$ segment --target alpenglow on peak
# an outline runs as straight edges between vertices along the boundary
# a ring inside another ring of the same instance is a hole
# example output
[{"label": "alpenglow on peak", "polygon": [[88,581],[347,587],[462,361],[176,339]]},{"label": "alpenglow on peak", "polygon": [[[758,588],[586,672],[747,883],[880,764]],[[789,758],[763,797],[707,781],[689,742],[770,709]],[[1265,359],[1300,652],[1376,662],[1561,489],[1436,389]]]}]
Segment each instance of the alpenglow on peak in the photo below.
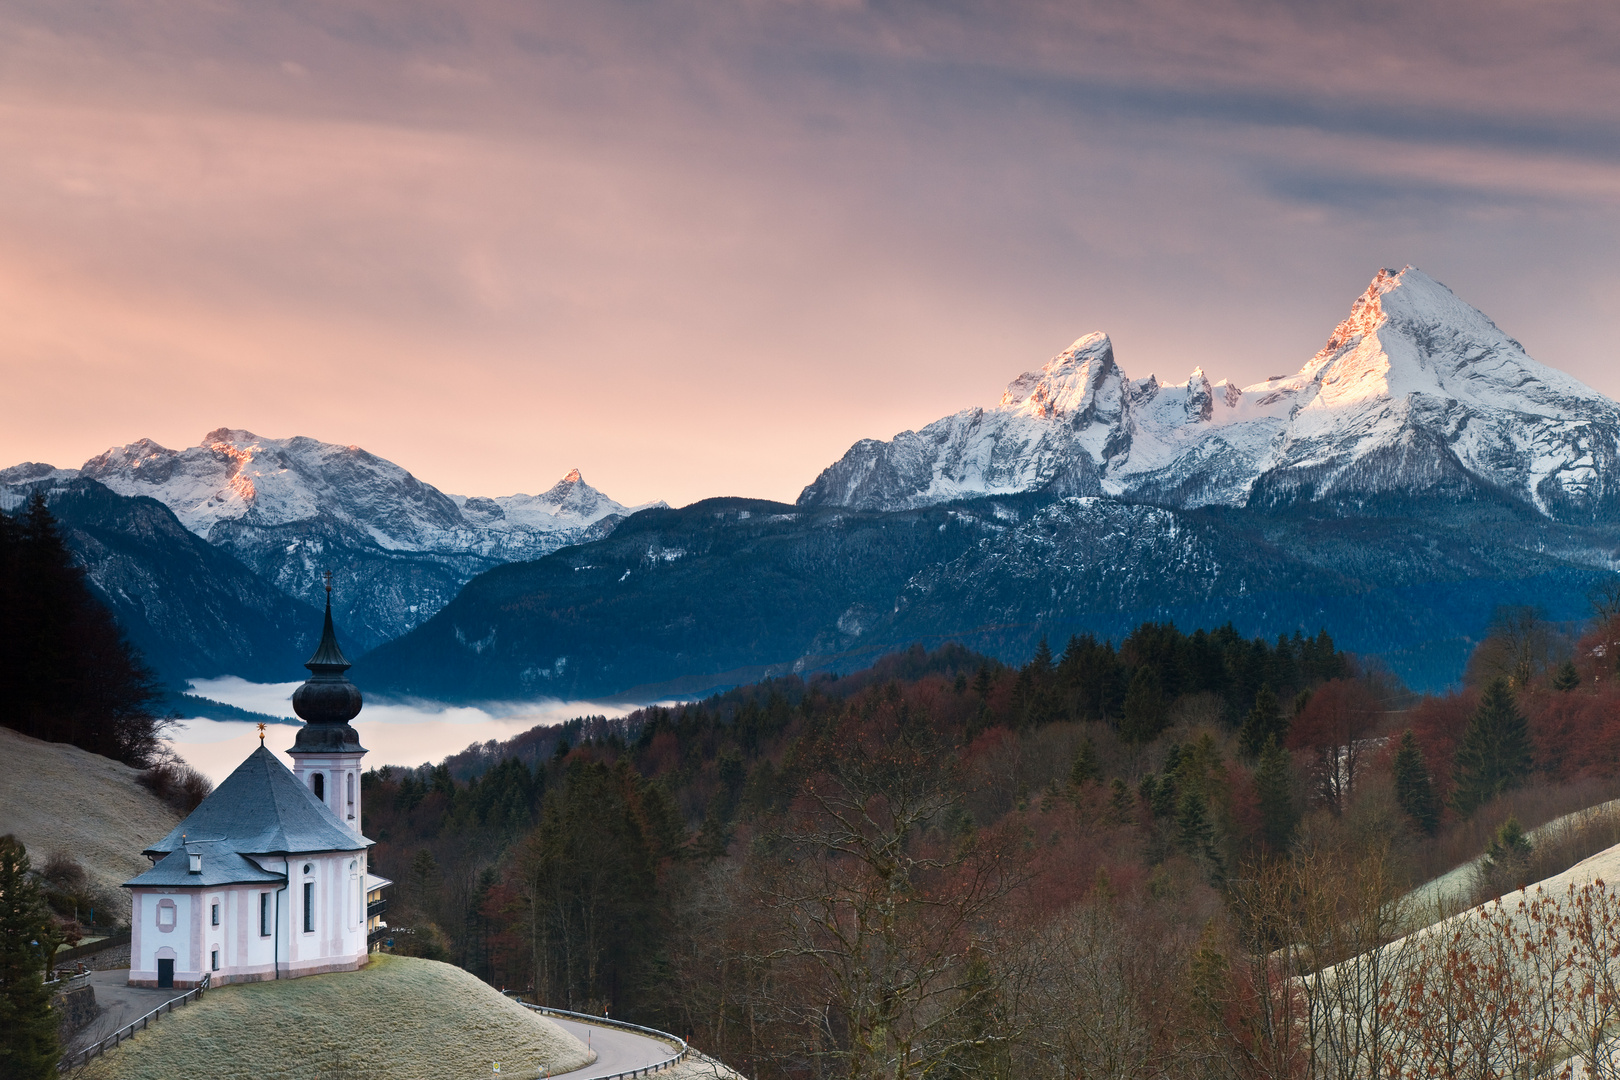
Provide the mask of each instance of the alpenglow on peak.
[{"label": "alpenglow on peak", "polygon": [[1539,512],[1564,521],[1598,520],[1620,511],[1620,406],[1572,377],[1538,363],[1487,317],[1419,269],[1380,270],[1327,341],[1296,373],[1244,387],[1209,381],[1201,365],[1181,384],[1126,377],[1105,334],[1087,334],[1042,367],[1013,379],[997,407],[968,409],[887,441],[862,440],[803,490],[800,504],[900,509],[983,496],[1043,491],[1056,495],[1100,495],[1174,506],[1260,506],[1420,492],[1456,497],[1484,488],[1516,495]]}]

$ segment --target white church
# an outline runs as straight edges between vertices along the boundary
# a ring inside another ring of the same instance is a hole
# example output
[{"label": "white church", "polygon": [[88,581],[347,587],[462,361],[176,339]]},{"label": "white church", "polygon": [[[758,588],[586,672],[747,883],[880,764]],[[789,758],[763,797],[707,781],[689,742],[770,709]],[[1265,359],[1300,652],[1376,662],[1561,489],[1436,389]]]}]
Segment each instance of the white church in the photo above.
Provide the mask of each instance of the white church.
[{"label": "white church", "polygon": [[368,961],[368,932],[381,923],[367,908],[390,882],[367,873],[368,849],[374,842],[361,835],[361,759],[366,752],[350,722],[363,706],[360,692],[344,674],[350,666],[337,644],[332,620],[329,587],[323,637],[306,666],[312,675],[293,695],[294,710],[304,722],[289,753],[296,765],[289,771],[263,743],[171,833],[145,851],[153,867],[125,884],[132,895],[130,985],[164,987],[195,987],[207,974],[211,984],[286,978],[359,968]]}]

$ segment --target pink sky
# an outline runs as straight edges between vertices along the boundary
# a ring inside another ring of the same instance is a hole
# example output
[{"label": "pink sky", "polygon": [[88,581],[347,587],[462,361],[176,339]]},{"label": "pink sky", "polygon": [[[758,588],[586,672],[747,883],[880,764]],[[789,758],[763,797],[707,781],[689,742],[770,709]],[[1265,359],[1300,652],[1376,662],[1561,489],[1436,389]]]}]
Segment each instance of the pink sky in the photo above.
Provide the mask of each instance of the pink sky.
[{"label": "pink sky", "polygon": [[180,448],[220,425],[362,445],[450,492],[492,495],[545,489],[571,467],[622,502],[748,494],[789,500],[858,437],[882,437],[998,396],[1004,384],[1090,330],[1108,330],[1128,373],[1182,379],[1194,365],[1243,383],[1296,368],[1315,351],[1378,267],[1416,263],[1486,312],[1541,360],[1620,397],[1612,330],[1620,307],[1620,12],[1602,2],[1266,3],[1179,0],[939,4],[741,0],[703,3],[113,2],[89,8],[38,2],[0,6],[0,459],[69,465],[143,436]]}]

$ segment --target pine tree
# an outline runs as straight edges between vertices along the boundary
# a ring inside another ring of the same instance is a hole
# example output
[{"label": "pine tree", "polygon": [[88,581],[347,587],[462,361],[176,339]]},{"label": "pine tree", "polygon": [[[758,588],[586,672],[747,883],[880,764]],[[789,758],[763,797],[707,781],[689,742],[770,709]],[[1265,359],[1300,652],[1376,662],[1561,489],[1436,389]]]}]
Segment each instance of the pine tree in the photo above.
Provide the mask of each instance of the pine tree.
[{"label": "pine tree", "polygon": [[1039,641],[1037,649],[1029,665],[1037,675],[1043,675],[1052,672],[1054,664],[1052,652],[1047,638],[1044,634]]},{"label": "pine tree", "polygon": [[1556,671],[1551,681],[1553,690],[1566,693],[1575,689],[1580,685],[1580,677],[1572,661],[1566,659]]},{"label": "pine tree", "polygon": [[1497,830],[1487,847],[1481,872],[1489,892],[1496,896],[1525,886],[1528,875],[1529,861],[1534,848],[1514,814],[1510,816]]},{"label": "pine tree", "polygon": [[1279,702],[1269,685],[1262,685],[1256,695],[1255,702],[1240,731],[1240,743],[1245,752],[1256,758],[1269,740],[1284,741],[1286,737],[1289,721],[1281,715]]},{"label": "pine tree", "polygon": [[1124,702],[1120,734],[1125,741],[1131,743],[1149,743],[1160,734],[1166,722],[1167,707],[1158,677],[1152,666],[1144,664],[1138,667],[1132,678]]},{"label": "pine tree", "polygon": [[43,984],[44,957],[39,942],[51,917],[36,882],[32,881],[26,849],[13,836],[0,837],[0,1076],[12,1080],[32,1080],[55,1077],[60,1051],[57,1036],[57,1019],[50,1010],[50,994]]},{"label": "pine tree", "polygon": [[1179,793],[1174,774],[1168,771],[1159,777],[1151,790],[1149,799],[1151,812],[1156,819],[1168,819],[1177,811]]},{"label": "pine tree", "polygon": [[987,665],[981,665],[976,674],[973,684],[973,691],[982,701],[987,699],[993,685],[993,678]]},{"label": "pine tree", "polygon": [[1110,812],[1115,822],[1122,824],[1130,820],[1132,808],[1131,794],[1127,785],[1123,779],[1116,777],[1111,781]]},{"label": "pine tree", "polygon": [[1082,740],[1071,769],[1070,780],[1075,787],[1082,787],[1100,778],[1100,768],[1098,764],[1096,750],[1093,740],[1088,737]]},{"label": "pine tree", "polygon": [[1460,743],[1455,760],[1457,786],[1452,798],[1453,805],[1466,816],[1495,796],[1520,785],[1529,774],[1532,763],[1531,748],[1527,722],[1517,706],[1513,692],[1505,678],[1497,677],[1485,688],[1478,708]]},{"label": "pine tree", "polygon": [[1215,828],[1204,796],[1195,788],[1189,787],[1180,797],[1176,806],[1176,836],[1179,846],[1188,854],[1205,863],[1212,878],[1219,880],[1224,872],[1222,861],[1216,842]]},{"label": "pine tree", "polygon": [[161,694],[151,673],[122,634],[110,611],[96,598],[71,553],[42,495],[38,491],[15,519],[0,514],[0,652],[0,724],[46,741],[63,742],[143,768],[159,748],[159,733],[166,722],[153,715],[151,706]]},{"label": "pine tree", "polygon": [[1298,818],[1292,795],[1289,754],[1273,739],[1269,739],[1262,750],[1254,780],[1262,822],[1263,839],[1267,846],[1276,851],[1285,850],[1290,843]]},{"label": "pine tree", "polygon": [[1427,766],[1413,732],[1409,729],[1402,734],[1393,762],[1393,779],[1396,799],[1401,808],[1424,833],[1433,835],[1439,825],[1440,809]]},{"label": "pine tree", "polygon": [[1207,848],[1211,837],[1211,828],[1208,818],[1208,807],[1202,795],[1196,789],[1189,789],[1179,798],[1176,809],[1176,819],[1178,840],[1183,849],[1192,854],[1199,854]]}]

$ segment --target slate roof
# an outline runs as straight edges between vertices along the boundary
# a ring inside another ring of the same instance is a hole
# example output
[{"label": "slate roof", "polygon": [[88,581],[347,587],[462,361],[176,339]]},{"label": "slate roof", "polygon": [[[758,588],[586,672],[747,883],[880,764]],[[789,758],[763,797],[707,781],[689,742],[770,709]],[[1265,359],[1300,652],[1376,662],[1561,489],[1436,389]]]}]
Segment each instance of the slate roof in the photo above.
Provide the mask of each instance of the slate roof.
[{"label": "slate roof", "polygon": [[[161,887],[188,886],[207,887],[238,883],[282,883],[286,880],[283,874],[265,870],[246,857],[234,851],[228,841],[197,843],[188,841],[183,849],[177,849],[164,856],[150,869],[127,882],[124,886],[152,886]],[[197,852],[202,855],[201,873],[194,874],[189,871],[189,855]]]},{"label": "slate roof", "polygon": [[374,842],[349,830],[342,821],[289,771],[275,755],[262,744],[164,839],[146,849],[146,854],[178,852],[185,838],[196,838],[194,843],[223,843],[230,850],[246,854],[275,854],[362,850]]}]

